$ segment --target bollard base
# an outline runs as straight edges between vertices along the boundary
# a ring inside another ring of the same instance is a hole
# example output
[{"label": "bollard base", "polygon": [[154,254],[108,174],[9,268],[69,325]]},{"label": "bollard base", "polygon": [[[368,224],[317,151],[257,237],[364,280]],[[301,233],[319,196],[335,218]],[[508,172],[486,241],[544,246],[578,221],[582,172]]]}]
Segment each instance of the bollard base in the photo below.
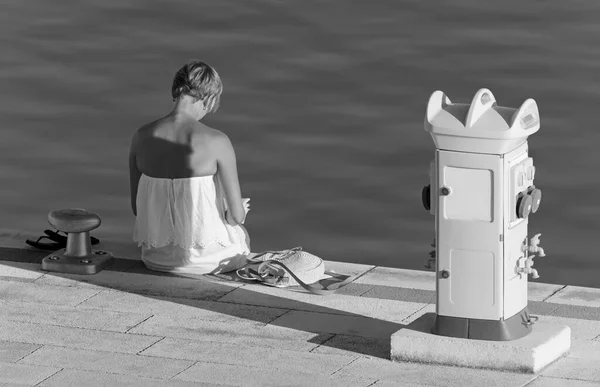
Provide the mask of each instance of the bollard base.
[{"label": "bollard base", "polygon": [[436,317],[436,313],[426,313],[406,327],[398,331],[391,336],[391,360],[456,366],[465,367],[491,369],[515,372],[530,373],[536,373],[568,352],[571,344],[571,331],[568,326],[552,324],[544,321],[542,316],[535,325],[531,333],[519,339],[508,341],[495,341],[459,338],[435,335],[431,331]]},{"label": "bollard base", "polygon": [[111,264],[114,260],[112,254],[101,250],[94,250],[91,254],[83,256],[68,256],[64,254],[67,249],[61,249],[43,258],[41,265],[41,269],[45,271],[57,272],[70,274],[89,275],[95,274],[103,270]]}]

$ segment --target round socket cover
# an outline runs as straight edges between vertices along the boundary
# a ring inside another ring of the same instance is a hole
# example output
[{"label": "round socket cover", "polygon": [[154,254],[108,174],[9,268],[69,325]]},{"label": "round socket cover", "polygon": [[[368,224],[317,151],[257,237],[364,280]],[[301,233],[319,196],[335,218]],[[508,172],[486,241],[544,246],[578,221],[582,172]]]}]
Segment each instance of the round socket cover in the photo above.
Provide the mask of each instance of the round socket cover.
[{"label": "round socket cover", "polygon": [[533,185],[528,191],[528,195],[532,197],[532,208],[531,213],[536,213],[539,208],[541,202],[542,194],[541,190],[536,188]]},{"label": "round socket cover", "polygon": [[529,195],[523,195],[518,199],[517,204],[517,214],[518,218],[520,218],[527,219],[530,213],[531,213],[533,200],[531,196]]}]

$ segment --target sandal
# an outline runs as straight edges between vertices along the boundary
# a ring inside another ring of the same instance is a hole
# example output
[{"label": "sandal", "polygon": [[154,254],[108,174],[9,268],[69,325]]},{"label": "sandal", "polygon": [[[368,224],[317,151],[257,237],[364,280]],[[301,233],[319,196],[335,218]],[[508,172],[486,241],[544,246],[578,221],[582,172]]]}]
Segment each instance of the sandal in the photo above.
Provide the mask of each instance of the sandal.
[{"label": "sandal", "polygon": [[[67,233],[62,232],[66,235],[61,235],[57,232],[47,229],[43,232],[48,235],[49,239],[65,245],[62,247],[66,247],[67,238]],[[96,237],[90,236],[92,246],[93,245],[97,245],[100,241]]]},{"label": "sandal", "polygon": [[[38,238],[36,242],[28,239],[25,242],[29,245],[36,248],[44,250],[50,250],[54,251],[58,250],[62,248],[66,248],[67,242],[67,235],[61,235],[57,232],[48,229],[44,231],[45,235]],[[98,239],[94,237],[90,237],[92,246],[99,243]],[[47,239],[53,242],[51,243],[43,243],[39,241],[42,239]]]},{"label": "sandal", "polygon": [[29,245],[36,248],[44,250],[50,250],[55,251],[65,247],[67,245],[66,244],[51,242],[53,243],[43,243],[39,241],[42,239],[47,239],[52,240],[47,236],[42,236],[37,239],[37,241],[32,241],[28,239],[25,242]]}]

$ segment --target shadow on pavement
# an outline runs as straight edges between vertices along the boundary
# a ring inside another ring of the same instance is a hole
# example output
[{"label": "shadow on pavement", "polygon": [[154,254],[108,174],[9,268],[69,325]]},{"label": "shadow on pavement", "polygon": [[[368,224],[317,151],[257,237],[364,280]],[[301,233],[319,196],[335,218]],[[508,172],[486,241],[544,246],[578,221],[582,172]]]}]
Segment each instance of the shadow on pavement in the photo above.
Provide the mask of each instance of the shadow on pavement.
[{"label": "shadow on pavement", "polygon": [[[405,327],[405,325],[300,301],[253,291],[250,287],[265,285],[253,284],[226,273],[218,276],[209,276],[165,273],[148,270],[141,261],[117,258],[111,266],[96,275],[80,275],[46,272],[46,276],[60,277],[104,287],[111,290],[117,290],[159,300],[168,297],[168,301],[182,305],[191,306],[260,323],[307,332],[315,334],[307,342],[354,353],[386,359],[390,359],[390,338],[393,333]],[[200,294],[193,294],[193,288],[161,287],[151,283],[137,284],[107,285],[98,274],[105,273],[135,273],[158,277],[165,277],[195,279],[202,282],[210,282],[210,290]],[[49,252],[30,249],[0,248],[0,256],[3,265],[10,266],[10,262],[23,262],[39,264]],[[303,311],[333,315],[329,318],[302,321],[292,318],[279,318],[290,311]],[[232,303],[218,300],[230,293],[237,289],[237,296],[245,301],[240,304],[240,311],[230,307]],[[275,308],[280,313],[243,313],[244,304],[254,309]],[[310,294],[300,287],[282,289],[272,288],[279,292],[299,291],[313,297],[330,297]],[[340,334],[335,321],[344,321],[346,334]],[[285,348],[286,339],[282,337],[280,349],[293,349],[293,342],[289,342],[291,348]],[[238,287],[232,286],[231,281],[250,285]],[[19,279],[19,281],[35,283],[36,279]],[[253,304],[252,299],[260,299],[260,303]],[[223,329],[222,333],[231,335],[230,331]],[[211,334],[220,334],[211,327]],[[202,329],[198,329],[197,334],[202,336]],[[270,321],[265,319],[265,315],[270,315]],[[240,330],[239,335],[244,336],[244,331]],[[6,279],[16,280],[12,276]],[[189,334],[184,338],[190,338]],[[181,336],[170,336],[176,338]]]}]

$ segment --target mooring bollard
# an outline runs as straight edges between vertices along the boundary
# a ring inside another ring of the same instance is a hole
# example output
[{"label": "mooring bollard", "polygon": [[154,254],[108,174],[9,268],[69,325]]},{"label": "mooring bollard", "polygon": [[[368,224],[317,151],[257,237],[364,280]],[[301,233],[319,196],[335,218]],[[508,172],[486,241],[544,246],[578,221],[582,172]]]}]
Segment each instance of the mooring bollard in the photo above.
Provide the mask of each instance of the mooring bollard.
[{"label": "mooring bollard", "polygon": [[51,225],[58,230],[67,233],[67,243],[66,248],[57,251],[49,255],[42,260],[42,270],[74,274],[94,274],[106,268],[113,260],[112,254],[102,250],[98,250],[92,251],[91,244],[90,231],[95,229],[100,226],[101,222],[99,215],[82,209],[64,209],[60,210],[54,210],[49,213],[48,220]]}]

